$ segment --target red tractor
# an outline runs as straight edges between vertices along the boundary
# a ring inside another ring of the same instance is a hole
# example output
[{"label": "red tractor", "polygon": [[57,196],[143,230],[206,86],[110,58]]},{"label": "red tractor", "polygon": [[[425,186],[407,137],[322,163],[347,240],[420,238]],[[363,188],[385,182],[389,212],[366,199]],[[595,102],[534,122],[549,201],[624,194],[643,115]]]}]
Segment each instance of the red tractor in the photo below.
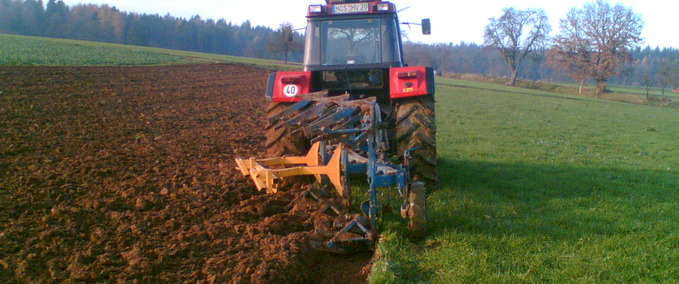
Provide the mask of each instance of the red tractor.
[{"label": "red tractor", "polygon": [[[308,10],[304,59],[304,72],[276,72],[269,76],[266,98],[270,101],[266,116],[271,117],[300,99],[305,94],[327,90],[329,97],[349,93],[351,99],[376,98],[389,131],[389,140],[396,146],[390,149],[394,154],[402,154],[406,149],[417,148],[412,152],[411,171],[412,180],[420,180],[433,187],[438,182],[436,159],[434,100],[435,86],[433,69],[425,66],[408,66],[404,63],[399,19],[395,5],[390,2],[350,0],[327,0],[327,5],[311,5]],[[291,136],[281,129],[273,129],[271,124],[267,131],[266,149],[270,156],[297,155],[305,153],[309,146],[304,138]],[[422,21],[423,34],[430,34],[430,22],[426,19]]]},{"label": "red tractor", "polygon": [[[368,177],[370,199],[360,206],[365,214],[351,222],[327,244],[328,248],[346,247],[350,243],[373,242],[382,204],[378,201],[377,187],[397,187],[402,198],[401,215],[409,220],[409,228],[420,237],[426,232],[425,189],[438,184],[434,104],[434,69],[423,66],[408,66],[404,63],[400,26],[395,4],[383,1],[343,0],[326,0],[326,5],[311,5],[308,9],[303,72],[274,72],[269,77],[266,97],[270,101],[266,112],[268,121],[265,146],[270,159],[236,159],[243,174],[251,176],[258,188],[276,193],[276,180],[297,175],[314,175],[319,183],[332,184],[348,206],[351,195],[346,177],[361,172]],[[430,34],[430,21],[426,19],[422,21],[423,34]]]}]

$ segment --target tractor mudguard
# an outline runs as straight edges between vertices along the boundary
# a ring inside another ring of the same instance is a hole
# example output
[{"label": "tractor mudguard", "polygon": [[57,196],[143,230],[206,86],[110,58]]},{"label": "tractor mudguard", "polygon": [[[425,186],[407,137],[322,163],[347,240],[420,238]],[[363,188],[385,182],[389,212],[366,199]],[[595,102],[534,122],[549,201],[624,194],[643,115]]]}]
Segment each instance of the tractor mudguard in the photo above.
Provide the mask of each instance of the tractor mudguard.
[{"label": "tractor mudguard", "polygon": [[418,96],[429,95],[434,95],[435,91],[434,71],[433,68],[422,66],[415,66],[411,67],[400,67],[390,68],[390,98],[395,99]]},{"label": "tractor mudguard", "polygon": [[310,93],[311,72],[301,72],[276,72],[269,75],[266,94],[267,101],[280,102],[296,102],[302,100],[297,96],[304,94]]}]

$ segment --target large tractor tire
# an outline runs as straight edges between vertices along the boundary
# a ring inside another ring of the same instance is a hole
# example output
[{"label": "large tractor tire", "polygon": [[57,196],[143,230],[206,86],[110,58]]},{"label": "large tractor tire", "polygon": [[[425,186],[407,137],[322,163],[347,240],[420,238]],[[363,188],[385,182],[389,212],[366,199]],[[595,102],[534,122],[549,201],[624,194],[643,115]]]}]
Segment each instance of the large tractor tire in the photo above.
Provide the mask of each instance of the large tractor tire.
[{"label": "large tractor tire", "polygon": [[435,104],[433,95],[427,95],[403,99],[396,102],[395,123],[395,140],[398,153],[401,154],[405,151],[412,148],[417,148],[411,153],[410,168],[411,180],[424,182],[427,188],[438,187],[436,136],[435,111]]},{"label": "large tractor tire", "polygon": [[[301,132],[294,135],[290,134],[289,130],[284,127],[276,127],[277,123],[272,124],[267,122],[266,131],[266,139],[265,146],[267,153],[267,157],[296,156],[302,156],[307,154],[307,152],[310,147],[308,141]],[[281,112],[289,107],[293,103],[283,103],[269,102],[266,111],[266,115],[267,119]]]}]

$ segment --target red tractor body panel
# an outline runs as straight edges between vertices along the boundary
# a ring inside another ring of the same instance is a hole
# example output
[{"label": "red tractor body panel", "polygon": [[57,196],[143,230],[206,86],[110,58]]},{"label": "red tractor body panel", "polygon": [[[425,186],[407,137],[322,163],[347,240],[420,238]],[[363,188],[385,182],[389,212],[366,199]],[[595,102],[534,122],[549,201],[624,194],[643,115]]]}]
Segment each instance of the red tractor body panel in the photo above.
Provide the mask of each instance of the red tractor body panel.
[{"label": "red tractor body panel", "polygon": [[416,66],[412,67],[406,67],[390,68],[390,74],[389,78],[390,84],[390,98],[394,99],[417,96],[425,95],[434,93],[434,78],[433,69],[423,66]]},{"label": "red tractor body panel", "polygon": [[[416,96],[431,95],[435,94],[434,76],[433,69],[425,66],[415,66],[411,67],[397,67],[389,69],[389,95],[390,99],[397,99]],[[320,91],[311,89],[312,72],[306,71],[301,71],[297,72],[277,72],[270,74],[266,95],[267,99],[274,102],[297,102],[301,100],[300,96],[311,92]]]},{"label": "red tractor body panel", "polygon": [[297,72],[277,72],[270,74],[269,79],[266,96],[268,100],[276,102],[296,102],[300,100],[299,96],[310,92],[311,78],[311,72],[305,71],[301,71]]}]

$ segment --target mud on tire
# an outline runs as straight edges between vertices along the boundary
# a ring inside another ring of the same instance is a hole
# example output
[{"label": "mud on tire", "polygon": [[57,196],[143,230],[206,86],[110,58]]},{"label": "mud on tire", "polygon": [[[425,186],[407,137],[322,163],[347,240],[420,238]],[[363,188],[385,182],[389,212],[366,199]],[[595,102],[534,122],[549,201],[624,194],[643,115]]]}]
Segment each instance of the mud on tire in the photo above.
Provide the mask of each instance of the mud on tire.
[{"label": "mud on tire", "polygon": [[408,194],[407,201],[410,205],[408,211],[408,228],[412,238],[417,240],[425,237],[427,232],[426,223],[427,223],[426,212],[426,191],[423,182],[413,182],[410,186]]},{"label": "mud on tire", "polygon": [[269,122],[269,118],[288,108],[293,103],[283,103],[269,102],[266,111],[267,122],[266,131],[266,139],[265,146],[267,153],[267,157],[296,156],[305,155],[309,147],[309,143],[302,133],[298,133],[294,135],[290,135],[289,130],[284,127],[277,127],[277,122],[271,123]]},{"label": "mud on tire", "polygon": [[414,181],[422,181],[426,183],[427,188],[437,187],[438,183],[436,139],[436,130],[434,108],[434,99],[433,95],[427,95],[404,99],[397,101],[396,106],[395,141],[399,155],[411,148],[418,148],[410,154],[413,156],[410,162],[411,168],[411,179]]}]

